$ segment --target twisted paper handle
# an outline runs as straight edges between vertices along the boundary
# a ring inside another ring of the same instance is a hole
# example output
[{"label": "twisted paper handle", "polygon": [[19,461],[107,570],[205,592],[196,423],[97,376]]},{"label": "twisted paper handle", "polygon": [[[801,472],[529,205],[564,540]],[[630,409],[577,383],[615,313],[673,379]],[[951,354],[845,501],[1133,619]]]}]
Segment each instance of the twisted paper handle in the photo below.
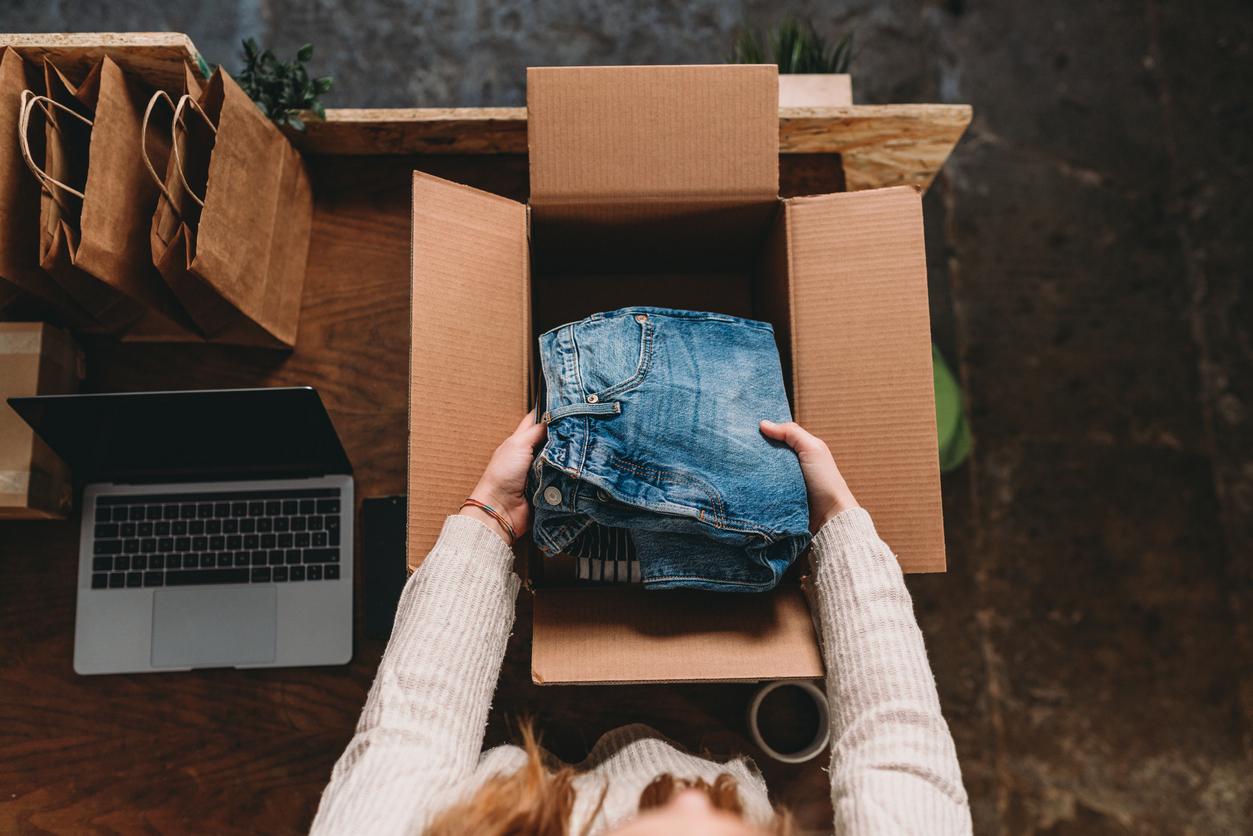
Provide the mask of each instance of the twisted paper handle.
[{"label": "twisted paper handle", "polygon": [[[174,109],[172,132],[177,130],[180,125],[185,125],[183,112],[185,107],[190,105],[191,109],[198,112],[212,132],[216,135],[218,129],[202,108],[190,94],[183,94]],[[175,170],[186,192],[199,206],[204,207],[204,199],[195,193],[186,179],[176,136],[171,144],[175,162]]]},{"label": "twisted paper handle", "polygon": [[65,105],[45,95],[38,95],[29,90],[23,90],[20,95],[20,103],[18,129],[20,147],[23,159],[44,188],[56,199],[53,187],[84,200],[85,195],[80,191],[59,180],[52,177],[36,163],[30,150],[29,131],[30,116],[35,106],[39,104],[47,119],[51,119],[51,108],[57,108],[92,127],[93,121]]}]

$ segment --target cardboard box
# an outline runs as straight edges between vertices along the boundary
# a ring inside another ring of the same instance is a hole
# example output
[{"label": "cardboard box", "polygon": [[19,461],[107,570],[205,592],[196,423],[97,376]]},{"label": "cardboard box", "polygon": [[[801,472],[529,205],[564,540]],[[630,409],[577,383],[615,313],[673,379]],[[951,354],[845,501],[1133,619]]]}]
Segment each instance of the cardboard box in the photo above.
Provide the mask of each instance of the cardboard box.
[{"label": "cardboard box", "polygon": [[7,404],[8,397],[50,394],[65,394],[77,391],[81,376],[81,354],[67,332],[43,323],[0,322],[0,519],[63,519],[72,507],[72,488],[69,469]]},{"label": "cardboard box", "polygon": [[[455,511],[476,481],[494,448],[531,404],[536,335],[554,325],[625,305],[660,305],[752,316],[774,324],[796,419],[829,442],[852,488],[908,572],[945,570],[920,193],[908,187],[780,200],[778,196],[777,76],[774,66],[684,67],[542,68],[527,72],[531,193],[529,206],[424,174],[414,174],[408,548],[410,567],[416,567],[431,547],[446,515]],[[525,541],[521,549],[534,599],[532,671],[537,684],[741,680],[822,676],[823,668],[807,606],[796,579],[762,595],[705,594],[577,585],[565,560],[543,558]]]}]

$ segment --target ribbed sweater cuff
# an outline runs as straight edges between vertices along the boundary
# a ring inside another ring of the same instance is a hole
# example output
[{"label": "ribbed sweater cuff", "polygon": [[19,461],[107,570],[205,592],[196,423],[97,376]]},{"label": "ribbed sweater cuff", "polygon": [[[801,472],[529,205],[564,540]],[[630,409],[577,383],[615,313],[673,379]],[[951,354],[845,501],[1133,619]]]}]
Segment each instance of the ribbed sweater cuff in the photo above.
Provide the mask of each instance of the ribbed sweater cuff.
[{"label": "ribbed sweater cuff", "polygon": [[878,539],[877,531],[870,515],[864,508],[856,507],[842,512],[831,519],[814,535],[812,558],[816,560],[821,556],[839,553],[843,554],[852,549],[875,543]]},{"label": "ribbed sweater cuff", "polygon": [[489,574],[504,584],[510,580],[514,556],[512,551],[502,538],[482,522],[469,516],[456,514],[447,517],[438,540],[422,565],[434,560],[443,563],[453,561],[472,562],[479,565],[479,569],[490,568],[494,570]]}]

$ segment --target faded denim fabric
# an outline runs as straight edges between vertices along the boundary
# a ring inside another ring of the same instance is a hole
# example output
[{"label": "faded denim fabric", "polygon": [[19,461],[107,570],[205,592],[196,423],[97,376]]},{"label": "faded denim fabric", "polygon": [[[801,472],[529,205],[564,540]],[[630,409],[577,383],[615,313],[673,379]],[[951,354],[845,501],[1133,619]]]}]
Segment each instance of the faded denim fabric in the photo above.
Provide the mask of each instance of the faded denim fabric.
[{"label": "faded denim fabric", "polygon": [[770,590],[810,541],[806,492],[797,457],[790,449],[759,434],[758,420],[791,421],[772,325],[720,314],[635,306],[597,315],[547,331],[538,339],[543,381],[540,419],[548,422],[548,439],[533,467],[528,489],[534,508],[533,538],[543,553],[623,561],[637,558],[646,588],[689,588],[742,592]]}]

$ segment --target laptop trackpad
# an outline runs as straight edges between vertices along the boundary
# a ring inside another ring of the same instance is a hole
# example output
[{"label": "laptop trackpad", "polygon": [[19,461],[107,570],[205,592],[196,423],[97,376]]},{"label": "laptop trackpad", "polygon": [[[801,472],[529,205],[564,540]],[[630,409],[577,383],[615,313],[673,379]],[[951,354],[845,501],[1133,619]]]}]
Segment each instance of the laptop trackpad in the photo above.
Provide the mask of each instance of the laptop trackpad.
[{"label": "laptop trackpad", "polygon": [[254,587],[182,589],[161,589],[156,592],[152,638],[152,666],[201,667],[265,663],[274,661],[276,638],[276,589],[269,585]]}]

